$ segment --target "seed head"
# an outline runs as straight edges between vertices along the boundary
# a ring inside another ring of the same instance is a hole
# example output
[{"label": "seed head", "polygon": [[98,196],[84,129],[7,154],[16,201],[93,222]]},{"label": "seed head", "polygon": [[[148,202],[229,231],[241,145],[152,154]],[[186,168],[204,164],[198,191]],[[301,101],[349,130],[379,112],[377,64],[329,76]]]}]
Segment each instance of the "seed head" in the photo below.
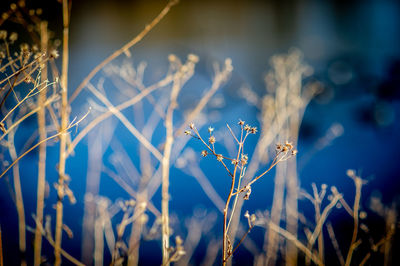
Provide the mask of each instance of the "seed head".
[{"label": "seed head", "polygon": [[54,49],[50,51],[50,57],[54,58],[58,58],[59,56],[59,54],[57,50],[55,49]]},{"label": "seed head", "polygon": [[252,190],[251,192],[251,186],[245,186],[245,189],[246,193],[243,198],[245,200],[249,200],[249,198],[251,194]]},{"label": "seed head", "polygon": [[276,151],[281,151],[283,147],[282,144],[278,143],[277,145],[276,143]]},{"label": "seed head", "polygon": [[191,135],[191,131],[189,130],[185,130],[184,133],[186,135]]},{"label": "seed head", "polygon": [[188,60],[194,63],[197,63],[199,61],[199,57],[198,56],[193,54],[189,54],[188,56]]},{"label": "seed head", "polygon": [[248,160],[248,156],[246,154],[242,154],[241,157],[241,165],[243,166],[247,164]]},{"label": "seed head", "polygon": [[291,152],[292,157],[293,156],[297,155],[298,151],[295,149],[294,148]]},{"label": "seed head", "polygon": [[285,145],[289,150],[293,149],[293,146],[291,142],[286,141],[285,144]]},{"label": "seed head", "polygon": [[251,135],[252,134],[256,134],[257,132],[257,127],[252,127],[250,130]]},{"label": "seed head", "polygon": [[244,128],[244,130],[249,131],[251,130],[251,128],[247,123]]},{"label": "seed head", "polygon": [[208,129],[208,132],[211,134],[214,130],[215,129],[210,126]]},{"label": "seed head", "polygon": [[241,126],[243,126],[245,122],[240,119],[239,120],[238,124]]},{"label": "seed head", "polygon": [[205,157],[209,154],[208,153],[206,150],[203,150],[201,153],[202,156]]},{"label": "seed head", "polygon": [[354,177],[356,175],[354,170],[350,169],[349,168],[346,172],[346,174],[350,177]]},{"label": "seed head", "polygon": [[190,129],[194,129],[195,125],[194,127],[194,123],[190,123],[189,126]]},{"label": "seed head", "polygon": [[224,157],[220,154],[218,154],[216,158],[218,162],[219,161],[222,162],[223,158]]},{"label": "seed head", "polygon": [[7,37],[7,31],[3,30],[1,30],[0,33],[0,39],[5,40]]},{"label": "seed head", "polygon": [[10,42],[15,42],[18,38],[18,34],[16,32],[12,32],[9,38]]},{"label": "seed head", "polygon": [[210,136],[208,141],[209,141],[210,144],[214,144],[215,142],[216,141],[214,136]]}]

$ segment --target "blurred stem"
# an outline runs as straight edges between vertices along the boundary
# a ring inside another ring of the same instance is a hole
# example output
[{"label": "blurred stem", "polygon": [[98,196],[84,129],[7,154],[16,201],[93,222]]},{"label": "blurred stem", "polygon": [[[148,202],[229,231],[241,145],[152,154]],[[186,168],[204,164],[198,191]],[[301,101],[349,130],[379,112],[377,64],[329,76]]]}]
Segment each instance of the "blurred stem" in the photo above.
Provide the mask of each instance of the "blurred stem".
[{"label": "blurred stem", "polygon": [[[43,220],[44,197],[45,191],[45,180],[46,158],[46,142],[43,142],[39,147],[38,179],[37,198],[37,202],[36,217],[41,223]],[[46,90],[42,90],[39,94],[38,99],[38,106],[39,108],[38,113],[39,141],[43,141],[47,137],[46,130],[45,113],[45,109],[44,105],[46,101]],[[35,230],[34,247],[34,265],[38,266],[41,262],[41,256],[42,236],[40,228],[37,225]],[[47,34],[47,21],[42,21],[40,25],[41,47],[42,52],[47,52],[48,35]],[[43,84],[47,78],[47,65],[43,65],[41,72],[41,80]]]},{"label": "blurred stem", "polygon": [[362,181],[363,180],[359,177],[357,176],[353,177],[353,178],[356,188],[356,192],[353,209],[353,213],[354,225],[352,238],[350,246],[346,260],[345,265],[348,266],[350,265],[352,257],[352,255],[355,249],[358,245],[359,244],[357,240],[358,229],[359,223],[359,211],[361,195]]},{"label": "blurred stem", "polygon": [[[64,188],[65,168],[67,155],[66,151],[67,133],[65,132],[60,135],[60,151],[59,166],[58,191],[58,195],[56,207],[56,219],[55,248],[54,252],[55,260],[55,266],[61,265],[61,249],[63,218],[63,208]],[[69,114],[68,105],[68,72],[69,54],[68,50],[69,36],[69,5],[68,0],[63,0],[62,6],[63,10],[63,44],[62,63],[61,86],[61,126],[60,130],[63,131],[68,127]]]},{"label": "blurred stem", "polygon": [[94,68],[88,75],[79,85],[70,98],[70,102],[74,101],[79,94],[82,90],[90,81],[103,67],[116,58],[125,52],[130,48],[142,40],[161,20],[167,15],[171,8],[173,6],[179,2],[176,0],[170,0],[164,8],[150,23],[146,25],[144,29],[130,41],[122,47],[114,52]]},{"label": "blurred stem", "polygon": [[169,177],[170,159],[173,141],[174,141],[173,130],[173,114],[174,110],[177,106],[177,97],[181,88],[181,81],[180,83],[181,73],[177,72],[174,77],[174,79],[170,99],[170,103],[167,110],[166,115],[165,123],[166,133],[166,139],[162,161],[162,237],[163,265],[169,265],[169,233],[170,235],[169,226]]},{"label": "blurred stem", "polygon": [[[16,205],[18,216],[19,240],[19,246],[21,261],[21,265],[26,265],[25,257],[26,249],[26,238],[25,227],[26,229],[24,206],[23,202],[21,185],[20,176],[19,165],[18,163],[13,166],[14,187],[16,200]],[[15,129],[9,133],[8,137],[9,147],[9,152],[11,157],[13,161],[17,160],[17,155],[14,143]]]}]

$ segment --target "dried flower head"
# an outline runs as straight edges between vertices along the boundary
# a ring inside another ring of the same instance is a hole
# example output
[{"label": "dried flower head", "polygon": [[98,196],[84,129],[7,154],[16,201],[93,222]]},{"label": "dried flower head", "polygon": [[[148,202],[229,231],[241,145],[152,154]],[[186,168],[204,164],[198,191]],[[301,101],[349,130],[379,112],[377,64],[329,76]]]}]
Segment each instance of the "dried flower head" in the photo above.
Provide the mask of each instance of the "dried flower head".
[{"label": "dried flower head", "polygon": [[50,57],[53,58],[58,58],[59,56],[59,54],[57,50],[56,49],[52,49],[50,52]]},{"label": "dried flower head", "polygon": [[214,144],[215,142],[216,141],[214,136],[210,136],[208,141],[210,144]]},{"label": "dried flower head", "polygon": [[293,156],[297,155],[298,151],[295,149],[294,148],[291,152],[292,157]]},{"label": "dried flower head", "polygon": [[178,58],[175,56],[177,55],[171,54],[168,56],[168,60],[171,62],[173,62],[177,60]]},{"label": "dried flower head", "polygon": [[286,141],[285,144],[285,145],[289,150],[293,149],[293,146],[291,142]]},{"label": "dried flower head", "polygon": [[7,37],[7,31],[5,30],[0,30],[0,39],[5,40]]},{"label": "dried flower head", "polygon": [[187,58],[188,58],[188,60],[194,63],[197,63],[199,61],[199,57],[197,55],[193,54],[189,54]]},{"label": "dried flower head", "polygon": [[219,161],[222,162],[223,158],[224,157],[220,154],[217,154],[216,158],[218,162]]},{"label": "dried flower head", "polygon": [[214,130],[215,129],[210,126],[208,129],[208,131],[211,135],[212,133]]},{"label": "dried flower head", "polygon": [[251,135],[252,134],[256,134],[257,132],[257,127],[252,127],[250,130]]},{"label": "dried flower head", "polygon": [[201,153],[202,156],[205,157],[209,154],[208,153],[206,150],[203,150]]},{"label": "dried flower head", "polygon": [[367,213],[365,211],[361,211],[359,215],[360,220],[361,219],[365,219],[367,217]]},{"label": "dried flower head", "polygon": [[248,160],[248,156],[246,154],[242,154],[241,157],[241,165],[243,166],[247,164]]},{"label": "dried flower head", "polygon": [[12,42],[12,43],[16,41],[18,38],[18,34],[16,32],[12,32],[9,37],[10,42]]},{"label": "dried flower head", "polygon": [[244,130],[249,131],[251,130],[251,128],[247,123],[244,128]]},{"label": "dried flower head", "polygon": [[250,216],[250,220],[253,225],[254,225],[254,224],[256,220],[256,216],[257,215],[253,214]]},{"label": "dried flower head", "polygon": [[194,123],[190,123],[189,126],[190,129],[194,129],[195,127]]},{"label": "dried flower head", "polygon": [[251,186],[245,186],[245,189],[246,193],[243,198],[245,200],[249,200],[249,198],[251,194],[252,190],[251,192]]},{"label": "dried flower head", "polygon": [[185,130],[184,133],[186,135],[191,135],[191,131],[189,130]]},{"label": "dried flower head", "polygon": [[354,177],[356,175],[354,170],[352,169],[348,169],[346,172],[346,174],[350,177]]},{"label": "dried flower head", "polygon": [[245,122],[240,119],[239,120],[238,124],[241,126],[243,126]]}]

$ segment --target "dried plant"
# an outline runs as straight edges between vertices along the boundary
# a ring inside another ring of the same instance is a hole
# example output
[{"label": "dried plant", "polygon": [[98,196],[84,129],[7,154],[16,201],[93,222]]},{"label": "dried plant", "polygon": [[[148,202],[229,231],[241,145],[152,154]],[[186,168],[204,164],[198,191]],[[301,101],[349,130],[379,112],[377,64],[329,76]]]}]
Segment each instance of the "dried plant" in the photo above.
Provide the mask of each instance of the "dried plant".
[{"label": "dried plant", "polygon": [[206,157],[209,155],[212,156],[224,167],[231,179],[231,184],[229,192],[226,199],[225,206],[223,210],[223,223],[222,264],[226,265],[227,261],[234,253],[254,226],[255,216],[250,216],[247,211],[245,215],[248,221],[249,227],[247,231],[236,245],[231,241],[228,234],[231,222],[236,209],[236,205],[239,195],[243,195],[243,199],[248,200],[251,193],[251,186],[258,180],[264,176],[275,166],[279,163],[285,161],[297,153],[293,146],[289,141],[284,144],[277,144],[276,149],[275,156],[267,169],[262,173],[252,178],[244,187],[241,183],[246,171],[246,166],[248,163],[248,155],[244,153],[244,145],[248,135],[257,133],[257,128],[250,126],[243,121],[239,119],[240,132],[237,137],[228,124],[227,128],[236,142],[237,146],[237,152],[236,156],[232,158],[225,156],[221,153],[217,153],[215,147],[216,139],[213,133],[215,128],[209,127],[208,130],[209,136],[207,141],[203,139],[193,123],[189,125],[190,130],[186,130],[185,134],[201,141],[204,145],[207,148],[201,152],[201,156]]},{"label": "dried plant", "polygon": [[[0,135],[1,181],[8,182],[8,176],[12,176],[10,187],[11,197],[15,204],[18,222],[18,246],[21,265],[63,264],[65,259],[74,265],[140,265],[140,249],[145,240],[159,243],[161,250],[159,256],[161,265],[187,265],[193,262],[203,241],[207,241],[201,265],[214,265],[222,250],[221,265],[230,265],[239,248],[247,249],[253,256],[255,265],[274,265],[280,260],[291,266],[304,258],[304,264],[326,265],[327,249],[333,247],[340,265],[367,264],[376,256],[383,256],[383,265],[390,265],[398,220],[397,205],[385,207],[378,196],[370,199],[370,209],[381,217],[385,224],[384,236],[379,239],[370,237],[362,200],[362,187],[366,183],[353,169],[346,172],[355,185],[354,200],[351,206],[335,186],[312,184],[310,193],[300,189],[297,173],[296,149],[302,118],[307,105],[320,88],[318,83],[304,83],[313,70],[303,62],[302,53],[294,48],[287,54],[272,56],[270,69],[265,78],[267,91],[261,97],[245,86],[240,90],[243,97],[260,112],[258,128],[239,120],[237,129],[228,126],[223,138],[212,127],[202,128],[212,122],[206,106],[221,96],[216,93],[229,79],[233,71],[232,61],[228,58],[222,64],[214,63],[214,72],[209,87],[202,90],[197,101],[187,107],[183,104],[197,65],[200,59],[197,55],[189,54],[184,61],[172,54],[168,56],[169,64],[164,76],[148,81],[145,77],[147,63],[133,64],[131,50],[166,16],[177,1],[170,0],[156,17],[128,42],[105,58],[93,68],[74,90],[69,84],[69,30],[72,0],[61,0],[63,40],[54,39],[50,24],[41,17],[43,9],[29,9],[24,0],[19,0],[0,16],[0,27],[10,24],[19,26],[24,32],[0,30]],[[66,249],[65,240],[74,238],[74,233],[66,223],[64,206],[67,199],[71,205],[79,201],[71,187],[75,179],[68,161],[87,138],[88,146],[86,188],[82,221],[82,262]],[[174,216],[174,211],[170,206],[170,185],[176,168],[194,178],[221,215],[216,215],[213,211],[195,212],[183,222]],[[275,167],[275,184],[272,207],[251,213],[243,208],[259,180],[267,175]],[[201,168],[199,159],[183,133],[199,141],[204,148],[200,153],[204,160],[215,159],[230,179],[222,197],[213,185],[213,176]],[[37,166],[36,209],[31,214],[23,202],[26,179],[22,171],[27,155],[37,149],[39,153],[31,155]],[[336,207],[347,212],[352,222],[351,237],[345,244],[337,237],[335,222],[328,219]],[[325,136],[318,141],[316,148],[321,149],[343,133],[341,125],[332,125]],[[111,181],[124,192],[116,198],[102,194],[101,186]],[[305,216],[298,207],[299,198],[310,200],[314,213],[311,218]],[[262,227],[264,238],[262,242],[252,240],[251,232],[257,226]],[[261,132],[253,152],[245,144],[248,137],[255,134]],[[48,211],[45,206],[54,203],[46,198],[51,192],[56,194],[55,212]],[[51,190],[49,183],[49,169],[56,168],[57,181]],[[7,242],[0,229],[0,266],[4,260],[3,248]],[[76,108],[74,101],[81,98],[87,103],[83,111]],[[52,158],[49,152],[58,153],[58,165],[49,165]],[[30,232],[33,238],[33,253],[29,249]],[[19,36],[26,36],[28,44],[19,42]],[[134,151],[125,143],[135,143]],[[217,224],[218,217],[222,217],[222,227]],[[31,127],[32,118],[36,118],[35,126]],[[53,251],[54,261],[48,258]],[[199,134],[207,130],[207,137]],[[213,231],[216,223],[220,230]],[[122,130],[130,134],[119,135]]]}]

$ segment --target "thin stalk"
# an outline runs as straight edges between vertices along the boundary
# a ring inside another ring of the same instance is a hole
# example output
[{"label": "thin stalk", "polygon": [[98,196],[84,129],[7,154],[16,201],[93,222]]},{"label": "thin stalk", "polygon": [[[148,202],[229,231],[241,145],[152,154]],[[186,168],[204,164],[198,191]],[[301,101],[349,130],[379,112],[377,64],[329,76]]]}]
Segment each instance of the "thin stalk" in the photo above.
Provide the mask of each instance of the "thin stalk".
[{"label": "thin stalk", "polygon": [[28,149],[11,163],[0,175],[0,179],[15,165],[24,157],[29,153],[35,149],[41,144],[57,137],[63,134],[68,130],[73,127],[78,125],[83,119],[85,119],[89,112],[86,114],[79,120],[78,121],[71,124],[64,130],[57,133],[41,141],[40,141],[36,144]]},{"label": "thin stalk", "polygon": [[[39,147],[38,179],[37,198],[37,203],[36,216],[39,221],[43,221],[44,198],[45,190],[45,180],[46,158],[46,142],[43,142]],[[45,111],[44,105],[46,101],[46,90],[42,90],[39,94],[38,99],[38,105],[40,108],[38,111],[38,123],[39,139],[40,141],[45,140],[47,136],[46,132]],[[34,245],[34,265],[39,266],[41,262],[41,257],[42,235],[40,228],[37,225],[35,230]],[[48,41],[47,32],[47,22],[43,21],[40,25],[41,34],[41,46],[42,52],[47,52],[47,45]],[[45,65],[42,69],[41,78],[43,83],[47,78],[47,66]]]},{"label": "thin stalk", "polygon": [[49,106],[50,104],[56,100],[56,97],[52,96],[53,97],[48,98],[44,104],[44,106],[39,106],[33,109],[28,113],[27,113],[17,120],[12,123],[0,137],[0,141],[4,139],[4,137],[8,135],[9,133],[26,119],[38,112],[41,108]]},{"label": "thin stalk", "polygon": [[356,239],[357,240],[358,229],[359,223],[359,211],[361,195],[362,181],[359,177],[355,176],[353,178],[356,188],[356,192],[353,209],[353,213],[354,225],[352,238],[350,246],[346,260],[345,265],[348,266],[350,265],[352,257],[352,255],[355,249],[358,245]]},{"label": "thin stalk", "polygon": [[176,0],[171,0],[155,18],[148,24],[145,27],[141,32],[130,41],[122,47],[114,52],[94,68],[88,75],[80,84],[71,96],[70,101],[71,103],[77,97],[82,90],[90,81],[103,67],[116,58],[125,52],[140,41],[160,22],[168,13],[173,6],[179,2]]},{"label": "thin stalk", "polygon": [[174,110],[177,106],[177,97],[182,86],[181,85],[180,74],[179,72],[175,75],[173,85],[170,98],[170,103],[167,110],[165,120],[166,135],[166,139],[162,161],[162,246],[163,260],[162,258],[163,265],[169,265],[169,233],[170,235],[169,226],[169,178],[170,158],[174,139],[173,132],[173,114]]},{"label": "thin stalk", "polygon": [[74,149],[77,145],[93,128],[106,119],[116,113],[136,104],[149,94],[154,91],[162,88],[168,85],[172,80],[171,76],[167,76],[166,78],[147,88],[137,95],[131,99],[120,104],[116,106],[112,109],[110,109],[106,112],[99,115],[94,119],[82,130],[80,132],[70,144],[68,150],[68,155],[72,153]]},{"label": "thin stalk", "polygon": [[290,241],[300,250],[308,257],[317,265],[321,266],[324,265],[315,254],[298,240],[295,236],[284,229],[275,224],[271,222],[269,224],[269,228],[274,231],[286,238],[286,239]]},{"label": "thin stalk", "polygon": [[[25,218],[24,205],[22,195],[21,183],[20,178],[19,164],[15,164],[13,168],[14,188],[15,191],[16,205],[18,216],[19,240],[19,246],[21,261],[21,265],[26,265],[25,257],[26,249],[26,236],[25,227],[26,229]],[[11,131],[8,137],[9,147],[9,153],[14,162],[17,158],[17,155],[14,143],[14,137],[15,131]]]},{"label": "thin stalk", "polygon": [[[59,172],[57,192],[58,196],[56,206],[56,218],[55,241],[54,251],[55,261],[55,266],[61,265],[61,244],[62,240],[63,212],[64,185],[65,172],[67,153],[66,154],[67,135],[65,133],[60,135],[60,139]],[[62,6],[63,12],[63,44],[62,63],[61,86],[61,131],[67,128],[69,119],[68,102],[68,77],[69,49],[68,45],[69,43],[69,9],[68,0],[63,0]]]},{"label": "thin stalk", "polygon": [[[223,231],[223,247],[222,251],[223,253],[223,257],[222,264],[225,266],[228,258],[229,258],[230,254],[228,254],[227,246],[228,228],[227,226],[228,212],[230,201],[233,195],[233,189],[234,191],[236,173],[237,173],[238,164],[236,164],[233,171],[230,191],[227,198],[223,214],[224,214]],[[237,153],[236,162],[239,162],[241,151],[242,153],[243,144],[242,139],[239,145],[238,151]],[[229,253],[231,252],[230,250]]]}]

